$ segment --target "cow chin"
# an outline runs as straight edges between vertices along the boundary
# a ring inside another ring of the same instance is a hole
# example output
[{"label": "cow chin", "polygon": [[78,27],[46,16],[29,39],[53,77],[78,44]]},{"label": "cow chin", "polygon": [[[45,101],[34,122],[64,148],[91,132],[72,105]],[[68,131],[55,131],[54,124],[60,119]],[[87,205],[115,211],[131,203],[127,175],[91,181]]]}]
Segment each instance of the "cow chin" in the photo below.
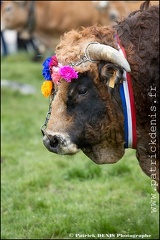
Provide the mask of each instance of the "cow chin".
[{"label": "cow chin", "polygon": [[91,160],[97,164],[110,164],[115,163],[120,160],[123,156],[125,152],[124,147],[110,148],[112,147],[107,148],[103,148],[103,146],[99,145],[95,145],[90,147],[84,148],[82,150],[86,156],[88,156]]}]

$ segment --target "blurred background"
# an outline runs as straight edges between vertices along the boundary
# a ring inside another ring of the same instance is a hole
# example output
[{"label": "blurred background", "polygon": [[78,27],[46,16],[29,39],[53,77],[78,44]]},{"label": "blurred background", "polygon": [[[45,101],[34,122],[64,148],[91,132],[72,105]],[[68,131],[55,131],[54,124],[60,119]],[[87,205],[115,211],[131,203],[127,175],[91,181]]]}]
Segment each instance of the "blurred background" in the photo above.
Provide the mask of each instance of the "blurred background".
[{"label": "blurred background", "polygon": [[[80,26],[90,26],[94,24],[109,25],[109,24],[113,25],[118,20],[129,15],[133,11],[137,10],[143,1],[40,1],[1,1],[1,54],[4,56],[17,52],[19,50],[23,50],[34,53],[33,60],[38,61],[42,55],[49,52],[53,53],[61,35],[65,32]],[[160,1],[151,1],[151,4],[158,4]]]},{"label": "blurred background", "polygon": [[[135,156],[135,150],[127,149],[124,157],[117,164],[98,166],[80,152],[74,156],[61,156],[48,152],[43,145],[40,128],[45,120],[45,116],[49,106],[49,99],[44,98],[41,93],[41,85],[44,80],[42,76],[42,64],[45,58],[54,54],[55,48],[62,34],[70,29],[82,26],[90,26],[94,24],[113,25],[131,12],[137,10],[143,1],[12,1],[1,1],[1,140],[1,239],[57,239],[75,238],[76,234],[95,234],[96,238],[100,234],[146,234],[151,237],[142,237],[146,239],[159,239],[158,209],[159,205],[158,194],[151,188],[150,180],[142,171]],[[151,5],[159,3],[159,1],[151,1]]]}]

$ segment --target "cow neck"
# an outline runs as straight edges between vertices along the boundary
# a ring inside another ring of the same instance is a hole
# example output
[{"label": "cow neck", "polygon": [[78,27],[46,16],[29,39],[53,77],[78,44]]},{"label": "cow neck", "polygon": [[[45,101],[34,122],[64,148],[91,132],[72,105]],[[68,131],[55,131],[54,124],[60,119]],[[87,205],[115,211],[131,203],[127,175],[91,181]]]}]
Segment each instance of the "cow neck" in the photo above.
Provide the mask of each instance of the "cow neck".
[{"label": "cow neck", "polygon": [[31,1],[29,9],[28,18],[27,25],[26,23],[26,28],[30,34],[32,34],[34,30],[35,26],[35,1],[33,1],[35,0]]},{"label": "cow neck", "polygon": [[[136,149],[137,136],[136,131],[136,114],[134,98],[131,80],[131,76],[129,72],[124,71],[123,75],[126,80],[120,85],[120,93],[122,104],[124,116],[124,127],[125,143],[124,147],[127,148],[131,148]],[[119,37],[116,35],[117,44],[119,52],[121,52],[126,59],[126,55],[125,50],[121,44],[120,41]]]}]

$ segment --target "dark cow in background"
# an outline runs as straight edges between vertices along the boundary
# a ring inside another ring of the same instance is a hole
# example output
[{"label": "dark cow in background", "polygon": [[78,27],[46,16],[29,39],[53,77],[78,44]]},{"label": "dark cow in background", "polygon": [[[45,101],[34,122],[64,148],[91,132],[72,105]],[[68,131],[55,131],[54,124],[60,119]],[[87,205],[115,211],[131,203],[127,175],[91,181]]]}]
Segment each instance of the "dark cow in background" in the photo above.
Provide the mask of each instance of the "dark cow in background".
[{"label": "dark cow in background", "polygon": [[[159,175],[159,127],[158,123],[159,117],[159,43],[159,6],[153,6],[149,7],[149,2],[145,1],[141,6],[140,10],[131,14],[123,20],[118,22],[116,26],[94,26],[70,31],[65,33],[56,49],[56,53],[57,61],[53,56],[54,62],[50,70],[53,75],[53,87],[51,97],[52,101],[50,107],[51,114],[49,119],[42,128],[44,144],[49,151],[59,154],[74,154],[81,149],[88,157],[98,164],[114,163],[121,159],[125,152],[126,136],[126,129],[124,128],[126,117],[124,113],[126,110],[123,105],[123,101],[121,93],[121,86],[126,83],[125,72],[130,72],[133,94],[135,106],[135,114],[133,124],[136,122],[135,142],[133,147],[136,148],[136,155],[140,165],[145,174],[151,177],[151,185],[158,189]],[[74,72],[74,79],[68,81],[66,77],[61,77],[60,82],[55,81],[54,69],[59,66],[69,66]],[[118,50],[119,46],[125,51],[126,57]],[[128,128],[128,133],[132,130]]]}]

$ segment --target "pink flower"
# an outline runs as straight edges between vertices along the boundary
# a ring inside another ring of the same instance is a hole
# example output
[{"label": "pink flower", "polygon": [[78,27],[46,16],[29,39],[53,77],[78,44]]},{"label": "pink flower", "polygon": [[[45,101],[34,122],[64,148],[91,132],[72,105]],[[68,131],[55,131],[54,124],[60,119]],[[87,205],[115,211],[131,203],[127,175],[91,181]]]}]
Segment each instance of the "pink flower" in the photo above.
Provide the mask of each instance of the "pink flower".
[{"label": "pink flower", "polygon": [[70,66],[64,66],[60,68],[59,71],[60,76],[66,80],[67,82],[71,82],[72,79],[77,79],[78,77],[78,73]]},{"label": "pink flower", "polygon": [[61,77],[59,73],[60,72],[54,71],[53,71],[51,75],[52,81],[57,84],[58,84]]}]

